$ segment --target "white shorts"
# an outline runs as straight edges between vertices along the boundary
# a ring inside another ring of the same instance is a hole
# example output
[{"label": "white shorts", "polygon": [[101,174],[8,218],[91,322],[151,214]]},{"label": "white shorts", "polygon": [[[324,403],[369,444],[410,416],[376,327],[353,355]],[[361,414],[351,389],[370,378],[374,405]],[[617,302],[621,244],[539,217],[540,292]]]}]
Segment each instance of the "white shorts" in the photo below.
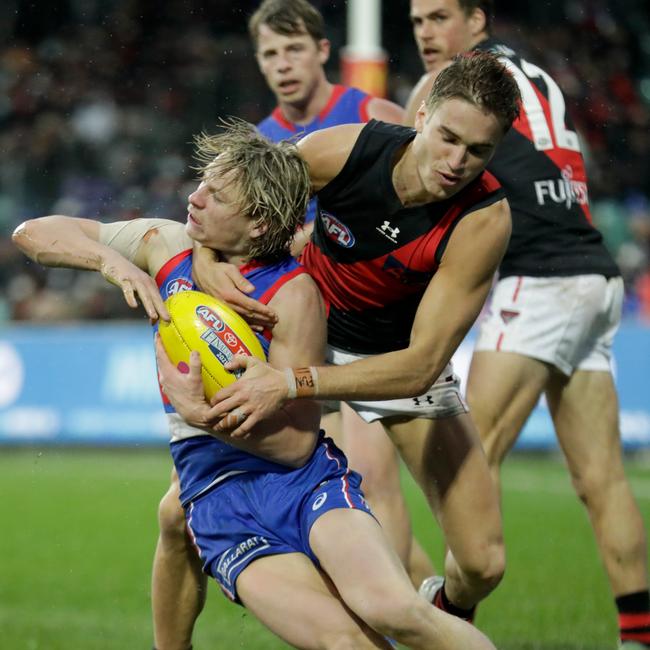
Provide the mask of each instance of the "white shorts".
[{"label": "white shorts", "polygon": [[[379,401],[347,401],[345,402],[367,422],[371,422],[395,415],[403,415],[431,419],[447,418],[468,412],[468,408],[460,392],[460,378],[454,374],[452,363],[449,363],[443,372],[426,393],[418,397]],[[328,346],[327,355],[328,363],[339,366],[370,356],[361,354],[352,353]]]},{"label": "white shorts", "polygon": [[514,352],[550,363],[569,377],[575,370],[610,371],[611,351],[614,336],[620,322],[624,291],[622,277],[608,279],[603,276],[590,274],[570,277],[545,277],[511,276],[498,281],[493,290],[489,310],[482,320],[475,350]]}]

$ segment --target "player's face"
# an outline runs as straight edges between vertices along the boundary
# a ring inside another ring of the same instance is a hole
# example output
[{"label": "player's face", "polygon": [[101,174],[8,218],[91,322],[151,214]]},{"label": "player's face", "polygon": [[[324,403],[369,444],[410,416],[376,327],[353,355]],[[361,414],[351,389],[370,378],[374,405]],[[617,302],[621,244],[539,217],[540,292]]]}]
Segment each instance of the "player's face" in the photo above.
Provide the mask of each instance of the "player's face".
[{"label": "player's face", "polygon": [[479,35],[483,32],[484,22],[484,15],[480,10],[476,10],[468,17],[460,7],[457,0],[411,0],[410,7],[410,16],[413,27],[415,38],[425,69],[431,71],[438,69],[440,65],[447,61],[457,54],[469,50],[480,40]]},{"label": "player's face", "polygon": [[441,102],[434,110],[427,114],[423,108],[417,113],[415,125],[418,135],[413,142],[413,152],[415,159],[417,180],[424,195],[435,200],[442,200],[454,195],[473,180],[484,170],[503,134],[502,126],[493,114],[484,112],[475,106],[461,99],[452,98]]},{"label": "player's face", "polygon": [[307,103],[316,90],[317,86],[325,80],[323,67],[329,56],[329,42],[325,39],[317,42],[306,32],[287,36],[275,32],[263,23],[259,28],[256,57],[261,71],[265,78],[269,87],[275,95],[279,103],[301,105]]},{"label": "player's face", "polygon": [[206,175],[197,188],[188,198],[188,214],[185,232],[194,240],[205,246],[218,250],[228,255],[246,255],[251,238],[259,234],[252,219],[242,213],[240,207],[240,197],[237,183],[233,181],[233,171],[222,175],[215,169],[215,173]]}]

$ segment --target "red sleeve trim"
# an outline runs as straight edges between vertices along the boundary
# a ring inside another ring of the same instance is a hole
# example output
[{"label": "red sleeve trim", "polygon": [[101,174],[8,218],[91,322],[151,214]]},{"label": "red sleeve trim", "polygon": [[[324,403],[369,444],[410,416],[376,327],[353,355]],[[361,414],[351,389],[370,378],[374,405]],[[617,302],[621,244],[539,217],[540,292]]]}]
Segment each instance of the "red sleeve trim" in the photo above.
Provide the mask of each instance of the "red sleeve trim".
[{"label": "red sleeve trim", "polygon": [[362,101],[359,106],[359,117],[362,122],[368,122],[371,118],[368,111],[368,107],[370,102],[373,98],[368,94]]},{"label": "red sleeve trim", "polygon": [[177,254],[166,262],[161,268],[155,276],[155,280],[158,286],[161,287],[175,266],[177,266],[180,262],[186,258],[193,252],[191,248]]},{"label": "red sleeve trim", "polygon": [[307,271],[301,266],[297,266],[294,270],[282,275],[282,277],[257,299],[264,304],[268,304],[277,292],[285,283],[303,273]]},{"label": "red sleeve trim", "polygon": [[348,89],[347,87],[338,84],[334,85],[332,93],[326,105],[319,115],[319,120],[321,121],[325,119],[332,110],[340,98]]}]

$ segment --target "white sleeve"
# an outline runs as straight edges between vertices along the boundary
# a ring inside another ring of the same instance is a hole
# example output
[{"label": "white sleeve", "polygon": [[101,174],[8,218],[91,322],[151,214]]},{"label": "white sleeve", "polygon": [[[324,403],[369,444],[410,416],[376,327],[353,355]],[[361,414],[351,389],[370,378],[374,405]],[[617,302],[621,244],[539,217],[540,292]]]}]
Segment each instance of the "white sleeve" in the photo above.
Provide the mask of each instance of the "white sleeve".
[{"label": "white sleeve", "polygon": [[160,251],[162,255],[170,258],[182,251],[192,247],[192,240],[185,233],[184,227],[181,223],[165,219],[149,218],[134,219],[134,220],[100,224],[99,241],[117,251],[130,261],[135,260],[140,247],[147,234],[155,230],[164,243],[165,251]]}]

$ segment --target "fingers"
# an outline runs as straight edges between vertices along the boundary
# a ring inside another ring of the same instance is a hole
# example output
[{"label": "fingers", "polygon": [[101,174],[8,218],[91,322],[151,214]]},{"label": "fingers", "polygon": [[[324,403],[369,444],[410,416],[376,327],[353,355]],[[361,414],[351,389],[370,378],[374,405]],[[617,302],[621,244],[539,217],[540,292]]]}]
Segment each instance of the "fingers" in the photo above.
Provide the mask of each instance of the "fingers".
[{"label": "fingers", "polygon": [[197,376],[201,377],[202,363],[200,355],[198,351],[194,350],[190,352],[189,367],[189,373],[191,377]]},{"label": "fingers", "polygon": [[260,419],[254,414],[248,415],[242,408],[235,408],[221,419],[213,428],[216,432],[223,433],[228,432],[230,437],[241,439],[246,438],[250,436],[254,427]]},{"label": "fingers", "polygon": [[168,322],[171,320],[170,316],[157,287],[150,277],[143,274],[143,279],[125,279],[121,281],[121,286],[125,300],[131,308],[137,308],[138,304],[136,296],[139,298],[148,317],[154,322],[161,318]]},{"label": "fingers", "polygon": [[247,415],[241,408],[235,408],[221,419],[214,428],[218,431],[229,430],[237,427],[243,423],[247,419]]},{"label": "fingers", "polygon": [[246,355],[236,355],[230,360],[224,364],[224,368],[229,371],[233,372],[240,369],[246,369],[262,362],[255,357],[250,356]]},{"label": "fingers", "polygon": [[138,303],[135,297],[135,293],[130,281],[127,280],[122,283],[122,289],[125,300],[130,308],[138,308]]},{"label": "fingers", "polygon": [[272,327],[277,323],[278,319],[277,315],[272,309],[256,300],[245,295],[239,291],[232,291],[224,294],[225,301],[236,311],[255,326],[268,327]]},{"label": "fingers", "polygon": [[237,289],[245,293],[251,293],[255,289],[254,285],[243,276],[241,274],[238,269],[234,268],[227,268],[226,273],[233,283]]},{"label": "fingers", "polygon": [[167,372],[174,368],[173,364],[169,358],[165,349],[162,342],[160,335],[156,333],[154,342],[155,348],[155,352],[159,370],[161,372]]},{"label": "fingers", "polygon": [[236,395],[221,395],[227,388],[219,391],[210,399],[211,409],[211,414],[214,420],[215,419],[226,414],[227,413],[240,406],[242,400]]}]

